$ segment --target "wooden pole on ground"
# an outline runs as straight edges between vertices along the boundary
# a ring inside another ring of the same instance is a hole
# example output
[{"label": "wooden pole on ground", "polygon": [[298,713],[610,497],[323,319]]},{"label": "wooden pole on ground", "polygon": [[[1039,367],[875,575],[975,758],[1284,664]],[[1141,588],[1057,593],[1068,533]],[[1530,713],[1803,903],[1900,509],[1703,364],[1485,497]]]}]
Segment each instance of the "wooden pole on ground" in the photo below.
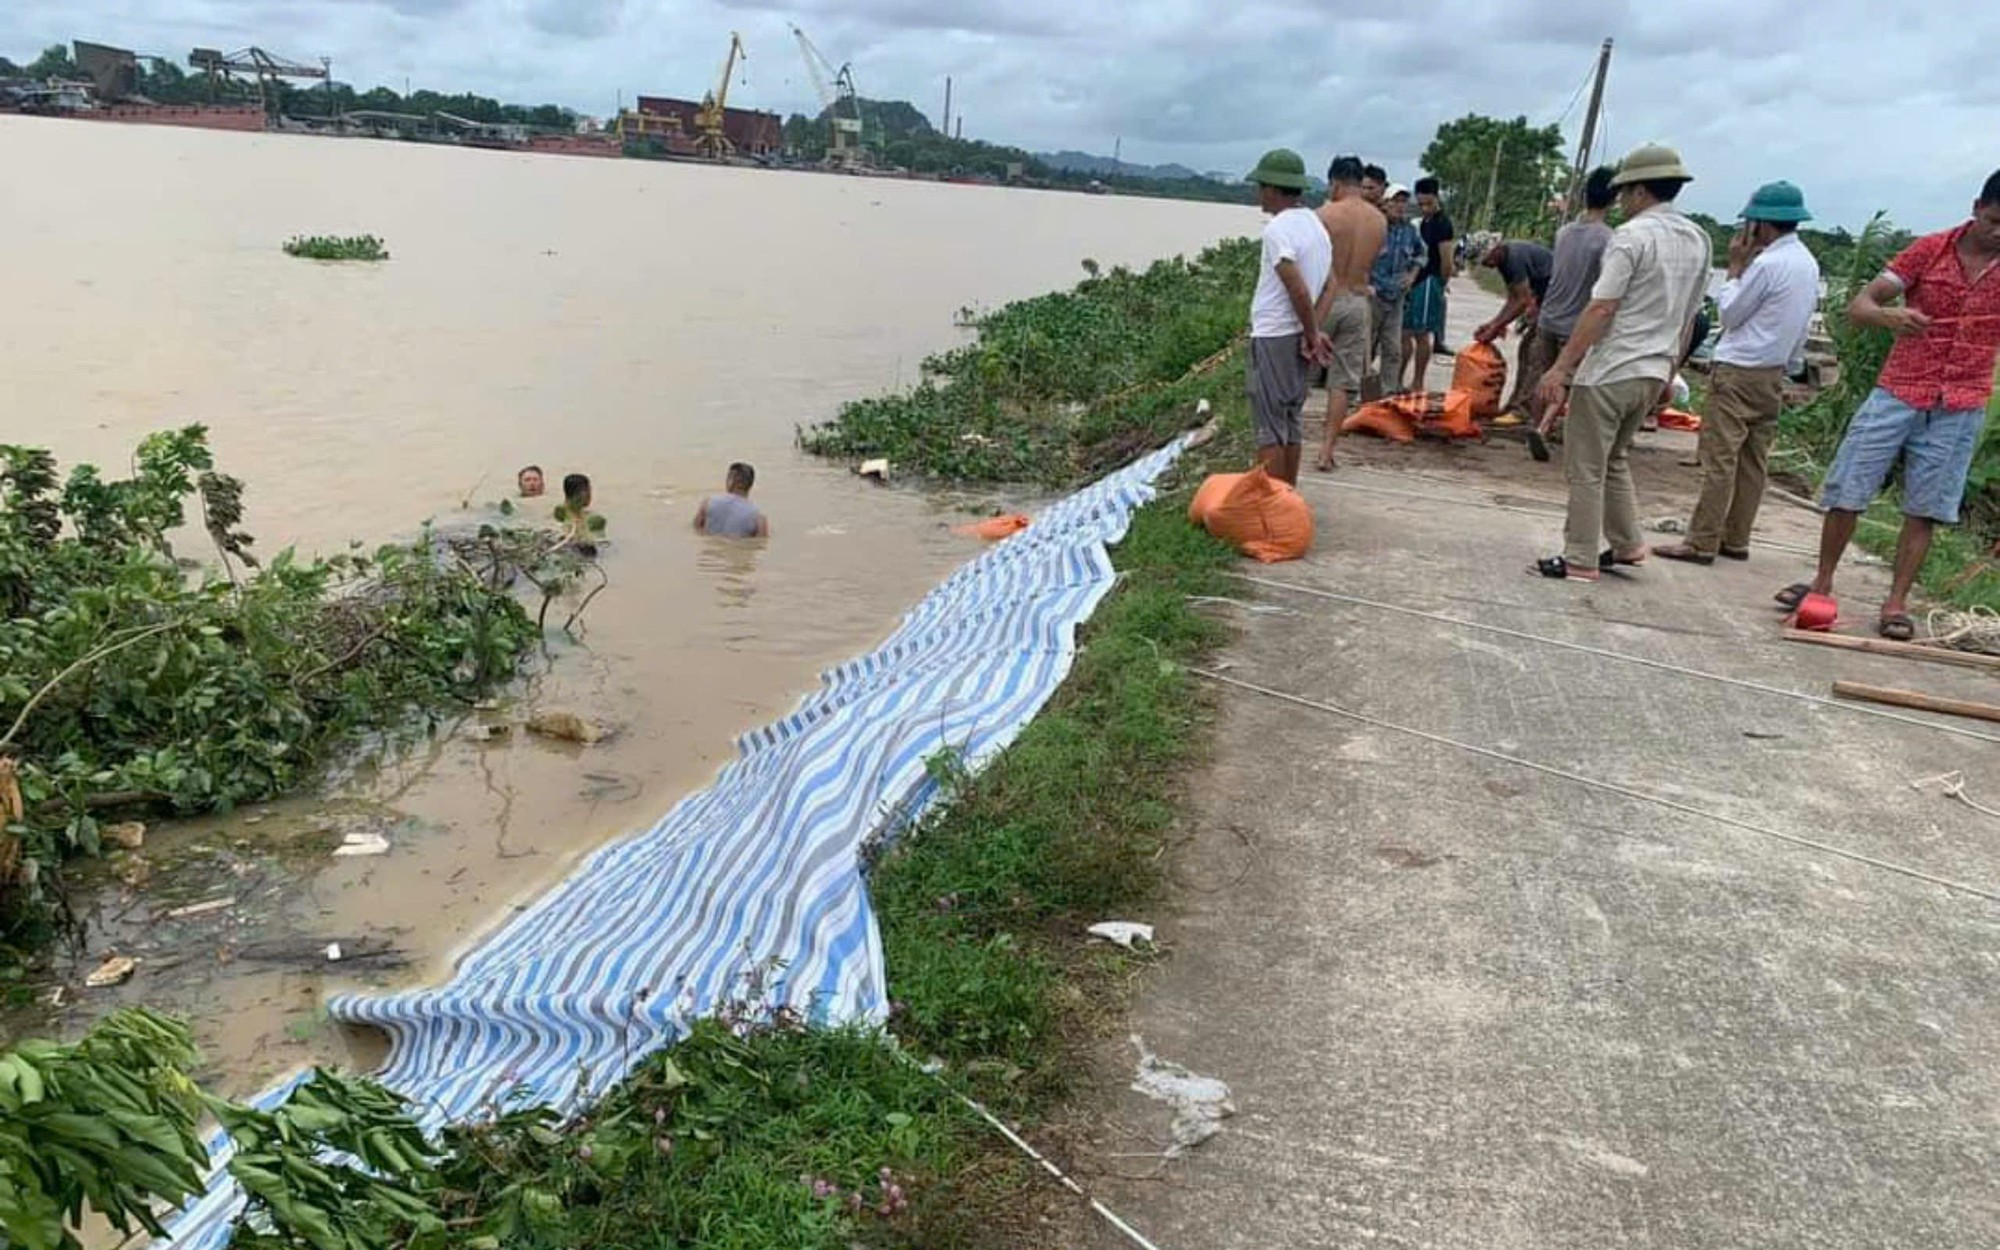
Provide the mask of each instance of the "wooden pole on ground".
[{"label": "wooden pole on ground", "polygon": [[1920,660],[1963,667],[2000,671],[2000,656],[1954,650],[1944,647],[1885,639],[1861,637],[1787,628],[1784,634],[1785,640]]},{"label": "wooden pole on ground", "polygon": [[1989,721],[2000,722],[2000,705],[1930,695],[1922,692],[1837,680],[1833,686],[1833,694],[1837,697],[1897,706]]}]

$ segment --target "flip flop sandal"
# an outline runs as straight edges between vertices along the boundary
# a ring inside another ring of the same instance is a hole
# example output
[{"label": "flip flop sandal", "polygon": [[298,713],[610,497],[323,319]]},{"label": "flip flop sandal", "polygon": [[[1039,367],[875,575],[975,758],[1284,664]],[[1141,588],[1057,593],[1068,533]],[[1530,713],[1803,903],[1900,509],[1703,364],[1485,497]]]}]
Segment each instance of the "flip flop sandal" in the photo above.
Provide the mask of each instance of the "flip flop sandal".
[{"label": "flip flop sandal", "polygon": [[1664,547],[1654,547],[1654,553],[1662,558],[1704,566],[1713,565],[1715,557],[1701,553],[1683,545],[1675,545]]},{"label": "flip flop sandal", "polygon": [[1877,623],[1877,632],[1886,639],[1901,642],[1911,642],[1915,636],[1915,623],[1907,613],[1894,613],[1882,616]]},{"label": "flip flop sandal", "polygon": [[1608,548],[1598,556],[1597,566],[1600,572],[1610,572],[1619,567],[1630,567],[1642,565],[1646,558],[1643,554],[1635,558],[1619,558],[1614,549]]},{"label": "flip flop sandal", "polygon": [[1594,572],[1587,575],[1579,571],[1574,571],[1563,556],[1561,555],[1540,559],[1528,571],[1548,579],[1562,580],[1596,581],[1597,577]]},{"label": "flip flop sandal", "polygon": [[1531,455],[1534,460],[1545,463],[1551,461],[1551,453],[1548,441],[1544,434],[1539,430],[1531,427],[1526,434],[1526,441]]},{"label": "flip flop sandal", "polygon": [[1788,585],[1774,595],[1774,601],[1786,611],[1796,611],[1800,602],[1812,591],[1809,583],[1800,582]]}]

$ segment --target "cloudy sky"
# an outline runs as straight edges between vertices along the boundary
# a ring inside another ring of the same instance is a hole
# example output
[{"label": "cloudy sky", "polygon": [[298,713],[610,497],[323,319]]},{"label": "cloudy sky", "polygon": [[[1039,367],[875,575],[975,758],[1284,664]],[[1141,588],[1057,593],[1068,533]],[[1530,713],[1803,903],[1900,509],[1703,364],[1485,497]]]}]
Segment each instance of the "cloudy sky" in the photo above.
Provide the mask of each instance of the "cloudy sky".
[{"label": "cloudy sky", "polygon": [[1664,0],[1408,0],[1382,7],[1293,0],[1158,0],[1099,6],[1069,0],[7,0],[0,4],[0,53],[25,60],[46,44],[79,37],[182,58],[196,43],[228,50],[254,44],[296,60],[332,56],[337,78],[360,86],[416,84],[609,114],[621,92],[696,95],[714,80],[730,29],[742,31],[750,56],[731,101],[790,113],[815,104],[787,23],[796,20],[834,62],[851,61],[864,96],[911,99],[937,121],[949,73],[970,135],[1045,150],[1067,146],[1108,154],[1119,137],[1127,160],[1245,170],[1267,146],[1292,145],[1319,167],[1334,150],[1363,152],[1406,180],[1437,123],[1470,111],[1563,122],[1572,143],[1583,113],[1579,90],[1605,34],[1618,40],[1607,98],[1608,142],[1618,151],[1656,137],[1681,145],[1698,180],[1683,202],[1728,218],[1756,182],[1783,176],[1802,183],[1822,221],[1856,226],[1878,208],[1917,230],[1954,223],[2000,160],[2000,3],[1963,0],[1889,8],[1853,0]]}]

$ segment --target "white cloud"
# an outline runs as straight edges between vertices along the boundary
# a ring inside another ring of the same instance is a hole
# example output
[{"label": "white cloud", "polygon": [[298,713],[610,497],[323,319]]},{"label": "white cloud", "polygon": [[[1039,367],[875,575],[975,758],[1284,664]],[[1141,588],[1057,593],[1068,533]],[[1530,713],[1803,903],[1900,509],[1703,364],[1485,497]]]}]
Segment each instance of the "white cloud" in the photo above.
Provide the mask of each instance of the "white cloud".
[{"label": "white cloud", "polygon": [[864,95],[910,99],[936,119],[949,73],[970,134],[1026,147],[1107,150],[1120,138],[1130,159],[1235,171],[1275,144],[1298,147],[1317,166],[1336,150],[1362,152],[1407,179],[1437,123],[1474,111],[1546,122],[1562,117],[1572,139],[1582,110],[1572,102],[1605,33],[1618,38],[1607,100],[1608,139],[1615,150],[1654,138],[1679,144],[1698,178],[1686,201],[1725,217],[1757,183],[1780,176],[1800,182],[1823,221],[1856,225],[1879,207],[1916,229],[1952,223],[2000,159],[2000,81],[1989,68],[2000,39],[2000,5],[1950,0],[1886,15],[1858,0],[1824,0],[1807,14],[1788,0],[1680,0],[1670,7],[1613,0],[1587,7],[1568,0],[1410,0],[1367,17],[1325,0],[1162,0],[1138,6],[1091,6],[1063,0],[398,0],[14,0],[0,7],[0,50],[17,59],[77,36],[183,58],[189,46],[261,46],[300,60],[332,55],[338,76],[359,86],[412,83],[608,113],[621,92],[696,95],[713,84],[731,29],[742,31],[750,56],[734,92],[743,104],[794,112],[816,103],[788,27],[796,18],[834,62],[851,61]]}]

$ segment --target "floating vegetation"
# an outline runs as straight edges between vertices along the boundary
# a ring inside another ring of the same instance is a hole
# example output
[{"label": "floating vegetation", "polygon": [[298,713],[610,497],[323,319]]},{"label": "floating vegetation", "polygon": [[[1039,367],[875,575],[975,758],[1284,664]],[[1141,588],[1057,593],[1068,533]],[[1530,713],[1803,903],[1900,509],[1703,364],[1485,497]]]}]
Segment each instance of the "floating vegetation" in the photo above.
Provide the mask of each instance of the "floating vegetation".
[{"label": "floating vegetation", "polygon": [[381,239],[371,234],[347,237],[323,236],[295,236],[282,246],[288,255],[319,260],[344,260],[381,261],[389,259],[389,254]]}]

